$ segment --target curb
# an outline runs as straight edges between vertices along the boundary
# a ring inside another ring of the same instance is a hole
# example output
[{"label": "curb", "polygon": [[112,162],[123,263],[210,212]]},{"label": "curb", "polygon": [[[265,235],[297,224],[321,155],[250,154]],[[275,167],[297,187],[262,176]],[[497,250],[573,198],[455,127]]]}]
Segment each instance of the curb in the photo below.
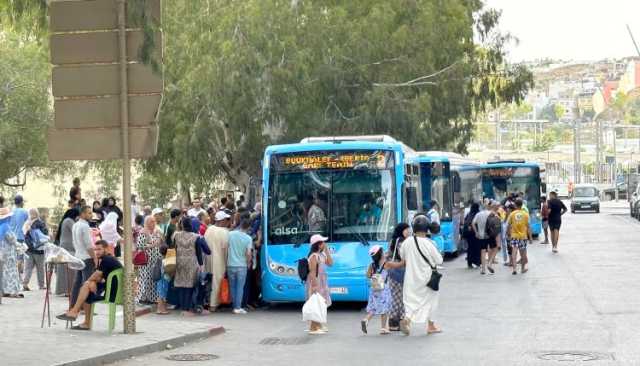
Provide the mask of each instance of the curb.
[{"label": "curb", "polygon": [[188,343],[198,341],[225,333],[225,328],[222,326],[216,326],[205,330],[184,335],[160,341],[153,343],[116,351],[98,356],[88,358],[84,359],[54,364],[54,366],[99,366],[116,362],[131,358],[162,351],[178,348],[184,346]]}]

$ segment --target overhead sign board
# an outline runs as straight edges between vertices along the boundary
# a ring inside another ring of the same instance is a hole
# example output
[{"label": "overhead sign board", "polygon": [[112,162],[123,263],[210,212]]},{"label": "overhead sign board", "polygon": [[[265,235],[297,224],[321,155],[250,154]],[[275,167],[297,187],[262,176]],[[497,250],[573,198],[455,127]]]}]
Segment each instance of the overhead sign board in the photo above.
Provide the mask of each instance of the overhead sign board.
[{"label": "overhead sign board", "polygon": [[[120,127],[122,122],[120,96],[121,92],[120,55],[117,9],[118,0],[52,0],[49,5],[50,27],[50,50],[51,62],[54,66],[52,70],[52,92],[54,99],[54,125],[48,132],[49,160],[99,160],[118,159],[122,157]],[[139,51],[143,43],[143,32],[127,20],[126,31],[127,89],[128,123],[132,128],[129,133],[131,158],[146,158],[155,155],[157,149],[158,129],[156,125],[163,92],[163,74],[154,71],[151,67],[140,62]],[[161,0],[146,0],[147,12],[159,25],[161,21]],[[158,31],[155,35],[155,60],[162,61],[162,34]]]}]

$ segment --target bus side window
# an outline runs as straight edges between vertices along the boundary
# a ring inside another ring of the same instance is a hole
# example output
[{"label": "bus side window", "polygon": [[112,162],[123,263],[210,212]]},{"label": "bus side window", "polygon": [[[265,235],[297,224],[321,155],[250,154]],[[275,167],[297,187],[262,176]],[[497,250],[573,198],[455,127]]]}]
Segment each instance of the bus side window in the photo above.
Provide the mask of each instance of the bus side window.
[{"label": "bus side window", "polygon": [[417,191],[416,187],[406,187],[406,191],[407,209],[410,211],[416,211],[418,208],[418,202]]}]

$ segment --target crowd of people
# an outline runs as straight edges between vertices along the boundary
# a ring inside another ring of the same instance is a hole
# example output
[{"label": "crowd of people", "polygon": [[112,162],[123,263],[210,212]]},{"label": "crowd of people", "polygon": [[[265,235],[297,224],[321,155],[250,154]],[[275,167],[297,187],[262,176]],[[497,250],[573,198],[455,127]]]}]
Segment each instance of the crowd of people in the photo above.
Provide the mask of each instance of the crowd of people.
[{"label": "crowd of people", "polygon": [[[245,309],[258,306],[259,300],[258,250],[261,242],[261,204],[249,209],[242,195],[238,201],[229,195],[206,205],[198,198],[187,208],[168,210],[146,206],[138,208],[133,197],[132,215],[136,301],[140,305],[157,304],[157,314],[167,314],[174,309],[187,316],[214,311],[221,305],[219,293],[222,283],[227,281],[233,313],[238,314],[246,313]],[[68,207],[55,229],[51,230],[36,209],[25,210],[25,199],[17,194],[13,200],[13,208],[4,207],[4,198],[0,197],[0,289],[4,297],[23,298],[23,291],[30,291],[31,274],[35,269],[39,289],[45,289],[44,245],[49,241],[59,246],[84,263],[84,269],[77,271],[71,270],[63,264],[57,265],[51,291],[57,295],[71,297],[69,310],[58,317],[62,319],[75,320],[84,306],[104,298],[104,281],[112,270],[123,267],[123,223],[126,218],[114,197],[94,201],[90,207],[83,198],[79,180],[75,179],[69,193]],[[75,329],[90,329],[90,317],[75,327]]]},{"label": "crowd of people", "polygon": [[[219,306],[229,304],[234,314],[243,314],[260,303],[259,249],[261,245],[261,205],[249,210],[242,196],[236,203],[230,195],[205,205],[196,198],[188,208],[165,210],[148,206],[132,208],[136,301],[142,305],[157,304],[157,314],[166,315],[172,310],[179,310],[186,316],[217,311]],[[75,180],[70,192],[69,206],[53,234],[36,209],[25,210],[25,199],[17,194],[13,199],[13,209],[4,207],[4,198],[0,197],[0,290],[5,297],[22,298],[22,291],[30,291],[31,272],[36,271],[38,288],[45,289],[44,243],[51,241],[85,263],[83,270],[71,271],[63,265],[56,267],[55,295],[71,296],[69,309],[57,318],[75,321],[84,308],[85,320],[73,328],[83,330],[91,328],[90,304],[116,294],[105,294],[105,280],[112,271],[122,268],[123,229],[124,214],[112,196],[88,206],[83,198],[79,180]],[[444,260],[430,237],[440,232],[440,219],[437,202],[433,201],[429,212],[414,216],[411,225],[401,222],[395,229],[387,252],[377,244],[368,250],[372,261],[365,274],[370,281],[369,299],[360,329],[368,334],[369,322],[374,316],[381,316],[381,335],[400,330],[409,335],[412,323],[425,323],[428,334],[441,332],[432,317],[438,304],[438,267]],[[482,203],[470,202],[459,232],[466,245],[468,268],[479,268],[482,275],[495,273],[498,253],[514,275],[528,272],[527,247],[532,241],[527,203],[522,194],[513,193],[500,202],[486,199]],[[327,238],[317,234],[310,237],[308,259],[308,275],[305,280],[306,298],[318,293],[330,307],[331,303],[327,267],[333,266],[333,259],[326,243]],[[548,201],[544,196],[540,207],[546,245],[551,239],[553,252],[558,253],[559,231],[566,208],[552,191]],[[323,334],[328,332],[327,324],[311,321],[308,334]]]}]

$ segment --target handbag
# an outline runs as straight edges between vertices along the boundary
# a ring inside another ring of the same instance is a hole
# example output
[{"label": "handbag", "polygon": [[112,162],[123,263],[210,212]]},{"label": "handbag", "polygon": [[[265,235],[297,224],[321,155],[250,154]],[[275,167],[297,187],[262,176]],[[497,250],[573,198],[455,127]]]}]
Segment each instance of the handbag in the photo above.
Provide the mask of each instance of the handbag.
[{"label": "handbag", "polygon": [[137,266],[144,266],[148,264],[149,259],[147,253],[143,250],[139,249],[134,252],[133,259],[133,264]]},{"label": "handbag", "polygon": [[431,276],[426,286],[435,291],[439,291],[439,284],[442,277],[442,274],[437,271],[437,267],[434,267],[424,254],[422,252],[419,246],[416,235],[414,236],[414,240],[417,249],[419,253],[431,268],[432,270]]},{"label": "handbag", "polygon": [[164,273],[171,277],[175,276],[176,266],[176,249],[174,248],[168,248],[165,257],[162,261],[163,269],[164,269]]},{"label": "handbag", "polygon": [[223,305],[227,305],[231,303],[230,289],[229,286],[228,278],[225,276],[222,280],[220,284],[218,300],[219,303]]}]

